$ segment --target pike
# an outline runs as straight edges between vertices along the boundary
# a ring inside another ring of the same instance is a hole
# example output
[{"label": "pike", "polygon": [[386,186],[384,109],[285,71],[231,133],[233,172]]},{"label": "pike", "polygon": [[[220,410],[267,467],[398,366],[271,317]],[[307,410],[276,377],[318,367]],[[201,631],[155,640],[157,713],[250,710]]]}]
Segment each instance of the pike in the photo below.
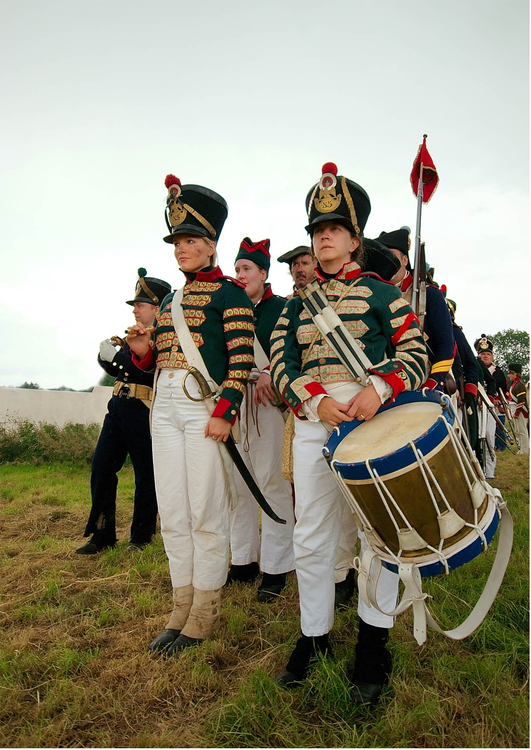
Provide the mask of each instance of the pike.
[{"label": "pike", "polygon": [[[266,515],[279,524],[286,524],[286,520],[279,517],[270,506],[250,473],[241,456],[230,432],[227,441],[219,443],[221,450],[226,449],[231,459],[251,493]],[[183,391],[188,398],[193,401],[205,401],[213,398],[216,394],[210,387],[207,381],[203,375],[196,367],[191,366],[187,368],[187,372],[182,381],[182,387]],[[190,395],[185,386],[185,381],[190,374],[194,377],[199,387],[201,394],[201,398],[197,398]]]},{"label": "pike", "polygon": [[427,135],[423,134],[423,142],[418,150],[417,156],[414,162],[410,178],[413,191],[417,198],[417,212],[415,236],[415,245],[413,269],[413,286],[411,307],[419,319],[421,331],[423,330],[424,318],[426,311],[426,268],[424,243],[421,243],[421,224],[422,204],[429,201],[438,184],[439,179],[437,171],[426,146]]}]

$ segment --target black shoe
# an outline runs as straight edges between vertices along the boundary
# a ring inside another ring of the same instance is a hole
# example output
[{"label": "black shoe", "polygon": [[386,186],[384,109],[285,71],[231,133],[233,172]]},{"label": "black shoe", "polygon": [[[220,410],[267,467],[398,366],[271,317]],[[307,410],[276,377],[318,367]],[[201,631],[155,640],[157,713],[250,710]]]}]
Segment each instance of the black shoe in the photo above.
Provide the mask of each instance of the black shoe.
[{"label": "black shoe", "polygon": [[179,636],[181,631],[174,629],[165,629],[162,633],[153,640],[148,646],[148,650],[152,652],[159,653],[164,652]]},{"label": "black shoe", "polygon": [[328,634],[316,637],[310,637],[302,635],[298,640],[284,671],[280,673],[276,679],[277,684],[285,688],[292,688],[297,686],[307,677],[310,667],[311,660],[319,653],[331,655],[331,651]]},{"label": "black shoe", "polygon": [[280,574],[272,574],[264,573],[258,590],[257,601],[263,603],[268,603],[277,599],[286,585],[286,573]]},{"label": "black shoe", "polygon": [[357,588],[355,576],[355,570],[351,567],[344,581],[335,584],[335,596],[334,607],[336,610],[341,609],[347,609]]},{"label": "black shoe", "polygon": [[199,645],[203,642],[203,639],[194,638],[184,635],[180,634],[170,645],[164,652],[164,656],[169,658],[177,654],[181,651],[187,648]]},{"label": "black shoe", "polygon": [[358,639],[355,649],[356,655],[354,669],[348,676],[352,686],[351,696],[354,702],[359,704],[370,703],[376,703],[380,697],[383,689],[388,682],[392,667],[392,657],[386,646],[389,639],[389,633],[388,629],[371,626],[360,620]]},{"label": "black shoe", "polygon": [[231,565],[228,574],[225,586],[235,583],[252,583],[259,577],[260,573],[258,562],[253,562],[245,565]]},{"label": "black shoe", "polygon": [[128,550],[133,551],[141,551],[145,549],[150,543],[149,541],[143,542],[136,542],[130,541],[129,545],[128,546]]},{"label": "black shoe", "polygon": [[92,555],[97,554],[103,550],[113,548],[115,547],[116,542],[107,542],[93,535],[92,539],[84,545],[76,549],[75,552],[82,555]]}]

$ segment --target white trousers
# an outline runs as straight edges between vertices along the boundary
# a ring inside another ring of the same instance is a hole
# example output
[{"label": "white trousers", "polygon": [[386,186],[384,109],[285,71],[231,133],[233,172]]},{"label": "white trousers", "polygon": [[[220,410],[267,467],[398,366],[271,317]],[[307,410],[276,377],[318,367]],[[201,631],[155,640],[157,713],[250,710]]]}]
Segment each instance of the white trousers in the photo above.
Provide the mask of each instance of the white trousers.
[{"label": "white trousers", "polygon": [[514,414],[517,408],[517,404],[510,404],[509,406],[515,422],[515,429],[519,444],[519,454],[529,454],[529,444],[528,421],[521,413],[518,417],[514,417]]},{"label": "white trousers", "polygon": [[[185,396],[181,383],[186,370],[162,369],[158,377],[152,417],[152,437],[155,481],[163,541],[169,562],[172,586],[176,588],[192,584],[196,589],[208,591],[222,588],[227,576],[229,551],[229,508],[227,484],[218,445],[210,438],[204,438],[204,431],[210,416],[204,403],[192,401]],[[199,395],[194,378],[188,377],[186,385],[191,395]]]},{"label": "white trousers", "polygon": [[487,445],[485,447],[486,454],[485,459],[485,476],[488,480],[494,478],[496,463],[495,442],[496,422],[493,416],[488,411],[486,419],[486,441]]},{"label": "white trousers", "polygon": [[[328,433],[323,424],[296,419],[293,447],[294,477],[296,503],[295,508],[296,522],[294,532],[295,565],[298,579],[301,617],[301,630],[305,636],[319,636],[328,633],[333,626],[335,586],[334,564],[340,534],[344,505],[343,497],[335,479],[322,454],[322,449]],[[378,586],[377,597],[380,606],[385,612],[395,609],[398,592],[399,576],[383,569]],[[387,629],[393,625],[393,619],[366,605],[358,598],[358,614],[366,623]],[[361,533],[362,554],[366,542]]]},{"label": "white trousers", "polygon": [[241,439],[238,448],[249,470],[272,509],[282,518],[286,520],[286,525],[278,524],[262,512],[261,517],[261,545],[259,529],[259,506],[236,469],[233,473],[238,494],[238,504],[230,513],[230,536],[232,563],[236,565],[245,565],[259,560],[262,572],[273,574],[285,573],[294,569],[293,537],[294,517],[292,486],[282,476],[282,458],[284,421],[279,410],[271,405],[256,407],[252,402],[255,387],[248,384],[246,395],[242,404],[240,424]]}]

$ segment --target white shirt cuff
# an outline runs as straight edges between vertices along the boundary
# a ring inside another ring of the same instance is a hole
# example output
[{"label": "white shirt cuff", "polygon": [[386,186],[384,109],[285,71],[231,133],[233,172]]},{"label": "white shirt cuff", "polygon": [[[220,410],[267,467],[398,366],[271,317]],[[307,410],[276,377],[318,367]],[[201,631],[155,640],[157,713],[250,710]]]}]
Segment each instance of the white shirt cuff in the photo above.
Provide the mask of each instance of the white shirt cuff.
[{"label": "white shirt cuff", "polygon": [[382,404],[384,404],[387,400],[391,398],[393,394],[393,390],[391,385],[387,383],[384,379],[377,375],[371,374],[367,379],[367,383],[372,384],[377,392],[380,398]]},{"label": "white shirt cuff", "polygon": [[310,422],[317,422],[321,421],[317,413],[317,408],[322,399],[329,396],[326,394],[319,394],[308,399],[309,400],[304,401],[300,409]]}]

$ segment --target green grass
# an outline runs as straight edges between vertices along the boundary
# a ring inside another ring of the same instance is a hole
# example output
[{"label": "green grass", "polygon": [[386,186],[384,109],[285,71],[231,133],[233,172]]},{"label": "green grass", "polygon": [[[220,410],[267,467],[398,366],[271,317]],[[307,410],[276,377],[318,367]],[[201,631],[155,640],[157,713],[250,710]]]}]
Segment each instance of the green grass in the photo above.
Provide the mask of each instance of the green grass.
[{"label": "green grass", "polygon": [[[429,630],[427,643],[420,647],[413,638],[411,612],[401,615],[393,629],[390,645],[394,659],[393,677],[379,704],[371,709],[357,706],[351,701],[346,671],[352,661],[358,623],[355,608],[338,614],[332,634],[334,659],[321,659],[304,685],[289,693],[278,688],[273,678],[283,668],[300,632],[296,578],[291,574],[284,596],[269,606],[256,602],[256,586],[235,585],[223,592],[220,628],[209,641],[169,662],[146,653],[146,645],[164,627],[172,602],[167,562],[160,537],[140,554],[127,550],[134,484],[132,469],[125,467],[120,476],[117,521],[119,544],[95,557],[76,556],[90,505],[89,466],[65,464],[0,465],[0,630],[0,747],[528,747],[529,587],[529,503],[527,461],[507,453],[499,455],[496,485],[501,488],[515,521],[515,546],[500,592],[482,626],[465,641],[453,641]],[[496,549],[495,541],[486,553],[450,575],[424,582],[432,597],[430,608],[443,627],[455,627],[473,606],[488,575]]]}]

